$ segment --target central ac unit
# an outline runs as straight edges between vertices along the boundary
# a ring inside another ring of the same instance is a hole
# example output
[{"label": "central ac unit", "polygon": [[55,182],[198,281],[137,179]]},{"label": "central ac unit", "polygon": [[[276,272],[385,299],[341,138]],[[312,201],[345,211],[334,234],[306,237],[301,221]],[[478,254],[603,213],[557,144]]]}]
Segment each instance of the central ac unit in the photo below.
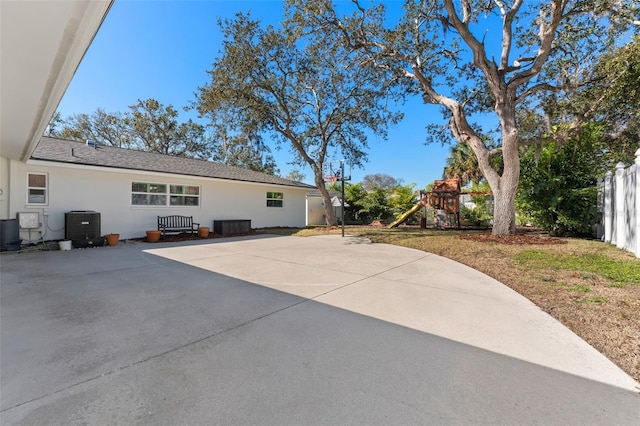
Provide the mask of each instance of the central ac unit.
[{"label": "central ac unit", "polygon": [[102,246],[104,243],[104,239],[101,235],[100,213],[93,211],[72,211],[65,213],[65,238],[72,241],[74,247],[83,247]]}]

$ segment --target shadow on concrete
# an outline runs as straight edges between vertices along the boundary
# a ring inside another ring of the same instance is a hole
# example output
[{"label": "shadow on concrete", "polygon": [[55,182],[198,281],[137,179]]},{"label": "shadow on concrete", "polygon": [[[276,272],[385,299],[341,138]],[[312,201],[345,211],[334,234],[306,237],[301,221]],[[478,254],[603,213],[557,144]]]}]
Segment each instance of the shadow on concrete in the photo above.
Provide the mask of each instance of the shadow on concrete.
[{"label": "shadow on concrete", "polygon": [[640,398],[637,394],[426,333],[421,332],[143,252],[149,245],[26,254],[2,258],[0,351],[2,394],[2,424],[148,423],[159,424],[468,424],[488,423],[595,424],[633,424],[640,416]]}]

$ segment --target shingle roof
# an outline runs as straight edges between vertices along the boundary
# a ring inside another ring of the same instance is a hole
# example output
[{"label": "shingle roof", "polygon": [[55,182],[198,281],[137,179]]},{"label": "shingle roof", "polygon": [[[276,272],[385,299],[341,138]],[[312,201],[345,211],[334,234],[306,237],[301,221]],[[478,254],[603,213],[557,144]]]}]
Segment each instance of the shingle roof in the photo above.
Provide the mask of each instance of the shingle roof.
[{"label": "shingle roof", "polygon": [[123,169],[167,173],[190,176],[269,184],[310,189],[315,187],[307,184],[259,172],[209,161],[179,157],[147,152],[100,145],[94,148],[81,142],[48,137],[42,137],[31,157],[31,159],[63,163],[96,166]]},{"label": "shingle roof", "polygon": [[[309,197],[322,197],[322,195],[320,191],[316,189],[310,191],[305,194]],[[328,192],[331,197],[337,196],[340,197],[341,195],[341,191],[333,190],[328,189]]]}]

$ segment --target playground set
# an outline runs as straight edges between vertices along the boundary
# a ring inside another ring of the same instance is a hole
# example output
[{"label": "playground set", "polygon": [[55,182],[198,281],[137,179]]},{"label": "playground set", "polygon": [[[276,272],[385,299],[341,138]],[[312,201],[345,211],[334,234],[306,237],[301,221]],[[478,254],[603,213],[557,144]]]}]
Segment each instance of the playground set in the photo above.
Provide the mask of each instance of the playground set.
[{"label": "playground set", "polygon": [[461,185],[458,179],[435,180],[432,191],[420,191],[419,201],[410,209],[389,225],[388,228],[394,228],[405,222],[415,213],[421,209],[425,209],[425,213],[421,219],[420,224],[420,228],[426,228],[426,210],[430,207],[434,212],[434,223],[436,228],[443,229],[446,227],[455,227],[460,230],[460,194],[479,195],[490,195],[492,192],[461,192]]}]

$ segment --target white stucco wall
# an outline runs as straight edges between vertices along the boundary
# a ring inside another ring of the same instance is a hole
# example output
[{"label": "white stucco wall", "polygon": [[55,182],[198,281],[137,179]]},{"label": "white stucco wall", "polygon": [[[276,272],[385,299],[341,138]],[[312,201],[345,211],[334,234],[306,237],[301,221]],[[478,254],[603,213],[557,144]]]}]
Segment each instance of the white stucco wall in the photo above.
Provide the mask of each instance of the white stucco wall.
[{"label": "white stucco wall", "polygon": [[9,173],[10,161],[6,158],[0,156],[0,219],[10,219],[9,202]]},{"label": "white stucco wall", "polygon": [[[122,239],[145,237],[145,230],[157,229],[157,217],[175,214],[191,216],[202,226],[212,227],[213,219],[251,219],[252,228],[274,226],[305,227],[305,196],[308,189],[253,183],[155,173],[142,172],[42,162],[23,163],[15,160],[8,160],[10,195],[7,218],[16,218],[17,212],[38,212],[42,225],[40,229],[46,240],[64,239],[64,228],[65,212],[76,210],[85,210],[101,212],[101,234],[119,233]],[[199,185],[201,193],[200,207],[190,207],[131,206],[131,183],[134,181],[172,184]],[[29,172],[48,173],[48,206],[27,205],[27,176]],[[266,195],[268,191],[283,192],[284,204],[283,208],[266,206]],[[28,231],[21,231],[21,238],[28,239]],[[31,238],[37,237],[32,230]]]},{"label": "white stucco wall", "polygon": [[324,206],[323,201],[321,197],[311,196],[307,196],[307,217],[306,224],[309,226],[318,226],[325,225],[324,210]]}]

